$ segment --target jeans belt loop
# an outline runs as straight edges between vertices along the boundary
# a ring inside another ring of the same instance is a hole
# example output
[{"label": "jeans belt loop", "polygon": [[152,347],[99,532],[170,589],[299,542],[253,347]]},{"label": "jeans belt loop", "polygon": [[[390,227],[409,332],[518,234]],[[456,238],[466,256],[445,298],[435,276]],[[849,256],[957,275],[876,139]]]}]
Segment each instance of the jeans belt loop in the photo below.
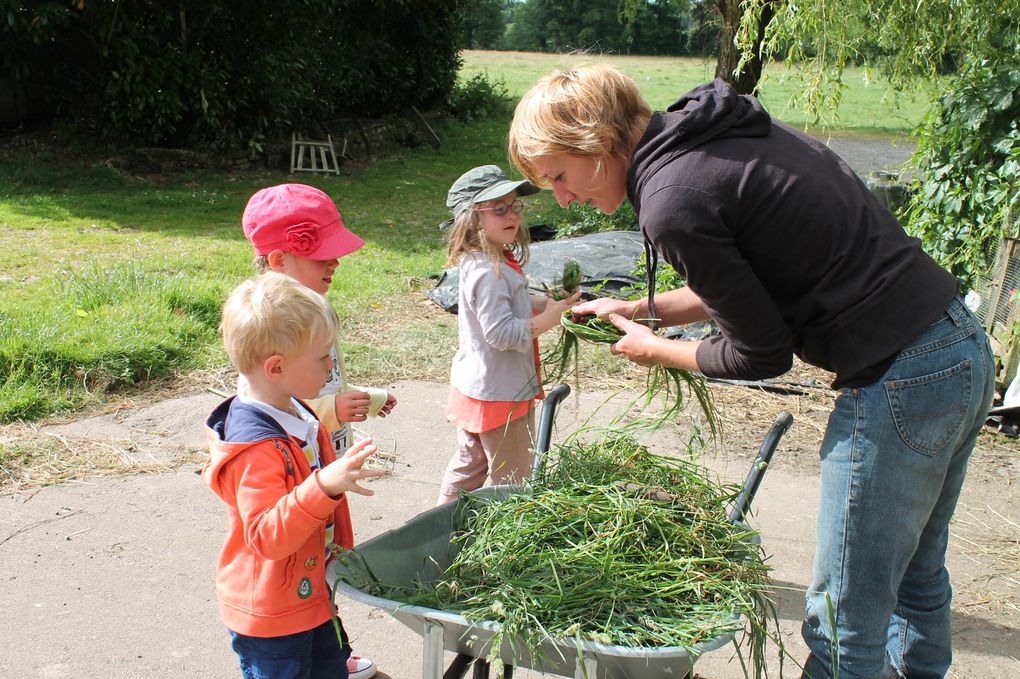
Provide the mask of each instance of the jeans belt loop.
[{"label": "jeans belt loop", "polygon": [[968,317],[969,313],[963,301],[959,295],[956,295],[951,301],[947,308],[945,313],[957,327],[964,327],[968,322]]}]

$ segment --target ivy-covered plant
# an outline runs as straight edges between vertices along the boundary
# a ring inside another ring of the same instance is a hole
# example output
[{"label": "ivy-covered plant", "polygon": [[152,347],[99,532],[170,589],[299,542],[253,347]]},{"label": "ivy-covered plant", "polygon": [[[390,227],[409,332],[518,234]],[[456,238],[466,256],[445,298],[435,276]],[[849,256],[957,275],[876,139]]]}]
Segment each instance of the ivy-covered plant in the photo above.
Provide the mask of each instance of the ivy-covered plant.
[{"label": "ivy-covered plant", "polygon": [[468,121],[493,117],[513,111],[513,101],[503,79],[488,80],[486,74],[478,73],[466,80],[459,80],[454,86],[447,100],[446,109],[453,116],[459,120]]},{"label": "ivy-covered plant", "polygon": [[919,132],[919,144],[913,160],[919,171],[906,216],[908,230],[922,239],[928,252],[969,287],[990,268],[996,243],[1000,237],[1020,237],[1020,45],[1010,60],[969,62],[963,66],[953,88],[939,100]]}]

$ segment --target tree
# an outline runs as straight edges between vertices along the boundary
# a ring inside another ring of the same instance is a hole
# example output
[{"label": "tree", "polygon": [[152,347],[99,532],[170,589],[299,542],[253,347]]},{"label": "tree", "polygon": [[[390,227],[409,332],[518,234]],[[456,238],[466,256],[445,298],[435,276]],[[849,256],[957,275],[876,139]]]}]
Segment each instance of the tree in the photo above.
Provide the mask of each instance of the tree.
[{"label": "tree", "polygon": [[719,51],[715,75],[733,84],[738,92],[748,94],[755,92],[762,75],[765,62],[762,47],[767,27],[773,16],[773,6],[782,0],[760,0],[758,19],[753,27],[749,26],[746,30],[757,29],[754,40],[743,50],[739,47],[736,38],[741,31],[744,18],[744,9],[745,3],[741,0],[717,0],[717,6],[721,20]]},{"label": "tree", "polygon": [[209,145],[257,150],[264,138],[289,136],[291,131],[313,131],[342,117],[377,117],[403,112],[410,105],[428,107],[445,100],[454,84],[459,66],[457,43],[463,2],[459,0],[176,0],[167,3],[148,0],[49,0],[42,2],[0,0],[0,82],[12,80],[38,109],[59,120],[124,143],[169,146]]},{"label": "tree", "polygon": [[622,5],[616,0],[529,0],[517,6],[513,23],[505,39],[505,46],[510,49],[562,52],[578,49],[594,49],[605,52],[649,54],[679,54],[684,43],[685,17],[680,8],[687,6],[664,3],[646,3]]},{"label": "tree", "polygon": [[618,19],[616,12],[616,0],[529,0],[517,9],[514,22],[507,34],[506,45],[511,49],[564,52],[580,49],[597,49],[604,52],[621,51],[620,47],[624,44],[624,27]]},{"label": "tree", "polygon": [[[762,77],[764,64],[780,55],[809,65],[810,77],[802,100],[808,110],[821,111],[838,103],[840,75],[848,64],[876,65],[898,86],[906,86],[916,77],[928,78],[941,71],[946,63],[959,63],[966,58],[999,60],[1010,51],[1005,46],[1020,33],[1020,0],[984,0],[972,2],[957,0],[737,0],[713,0],[720,25],[720,37],[716,76],[733,83],[741,93],[753,93]],[[621,14],[630,21],[650,0],[621,0]],[[700,0],[660,0],[679,9],[700,4]]]},{"label": "tree", "polygon": [[506,0],[469,0],[465,9],[463,29],[463,41],[464,47],[472,49],[490,49],[495,48],[504,35],[506,28],[505,14],[506,10]]},{"label": "tree", "polygon": [[1013,59],[1013,48],[1020,34],[1020,0],[982,0],[978,2],[955,0],[745,0],[735,41],[743,57],[738,70],[758,59],[768,61],[779,55],[804,66],[805,87],[801,99],[804,108],[817,114],[834,111],[841,93],[840,81],[846,66],[857,65],[879,69],[895,86],[906,88],[924,84],[940,85],[933,77],[943,72],[947,64],[962,63],[966,60],[1001,62]]},{"label": "tree", "polygon": [[[715,76],[731,83],[740,93],[754,93],[762,74],[766,57],[757,46],[762,44],[771,14],[770,6],[783,0],[759,0],[758,24],[760,35],[757,43],[742,50],[736,39],[744,29],[744,0],[661,0],[653,5],[670,7],[674,13],[692,14],[696,11],[702,12],[709,7],[717,16],[719,25],[718,38],[718,52]],[[629,25],[635,21],[642,11],[650,6],[649,0],[621,0],[620,12]]]}]

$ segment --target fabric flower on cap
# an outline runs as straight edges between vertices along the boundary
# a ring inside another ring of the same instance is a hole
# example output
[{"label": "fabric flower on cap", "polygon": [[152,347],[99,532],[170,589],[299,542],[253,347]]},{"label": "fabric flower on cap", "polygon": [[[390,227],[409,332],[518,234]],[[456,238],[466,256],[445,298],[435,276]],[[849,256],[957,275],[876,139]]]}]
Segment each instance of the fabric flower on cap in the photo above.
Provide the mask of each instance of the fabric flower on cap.
[{"label": "fabric flower on cap", "polygon": [[242,224],[245,235],[252,244],[257,255],[267,255],[277,249],[314,260],[329,260],[338,258],[357,250],[365,244],[362,239],[345,228],[335,204],[327,194],[317,188],[301,184],[282,184],[258,190],[249,200],[242,217]]},{"label": "fabric flower on cap", "polygon": [[319,230],[316,224],[305,222],[291,226],[286,229],[284,241],[286,246],[286,250],[300,256],[309,257],[320,245]]}]

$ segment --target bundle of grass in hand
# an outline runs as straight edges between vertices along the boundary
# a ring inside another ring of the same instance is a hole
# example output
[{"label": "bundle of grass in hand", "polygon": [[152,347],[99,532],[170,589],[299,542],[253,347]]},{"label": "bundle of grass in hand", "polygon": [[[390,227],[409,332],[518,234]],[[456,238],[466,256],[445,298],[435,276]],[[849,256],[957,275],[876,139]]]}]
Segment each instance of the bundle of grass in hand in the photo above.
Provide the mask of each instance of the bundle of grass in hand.
[{"label": "bundle of grass in hand", "polygon": [[580,264],[575,260],[569,259],[565,261],[561,280],[563,292],[568,296],[573,294],[579,289],[583,276]]},{"label": "bundle of grass in hand", "polygon": [[551,288],[547,285],[543,283],[543,287],[546,295],[556,300],[562,300],[572,295],[579,290],[583,276],[580,264],[575,260],[567,258],[564,262],[563,272],[560,280],[561,284],[559,288]]},{"label": "bundle of grass in hand", "polygon": [[[762,668],[767,621],[775,615],[767,595],[768,569],[750,530],[730,523],[723,508],[738,490],[711,482],[694,463],[653,456],[628,438],[559,447],[533,485],[502,499],[471,494],[460,497],[451,549],[457,551],[451,564],[436,581],[400,587],[377,583],[374,595],[463,615],[470,622],[491,621],[501,623],[500,635],[514,643],[524,643],[533,658],[541,658],[539,647],[546,639],[573,639],[627,647],[688,647],[743,628],[747,618],[753,669]],[[499,649],[503,639],[495,639],[493,649]]]},{"label": "bundle of grass in hand", "polygon": [[[609,321],[593,315],[577,316],[567,310],[561,318],[561,332],[554,346],[542,356],[543,369],[546,384],[562,382],[572,374],[578,375],[580,342],[609,345],[618,342],[625,334]],[[643,393],[639,399],[646,405],[652,404],[656,397],[661,397],[665,405],[658,421],[664,422],[674,419],[683,412],[688,397],[693,396],[697,401],[712,434],[716,434],[717,422],[716,415],[707,383],[703,376],[680,368],[656,365],[648,368]]]}]

